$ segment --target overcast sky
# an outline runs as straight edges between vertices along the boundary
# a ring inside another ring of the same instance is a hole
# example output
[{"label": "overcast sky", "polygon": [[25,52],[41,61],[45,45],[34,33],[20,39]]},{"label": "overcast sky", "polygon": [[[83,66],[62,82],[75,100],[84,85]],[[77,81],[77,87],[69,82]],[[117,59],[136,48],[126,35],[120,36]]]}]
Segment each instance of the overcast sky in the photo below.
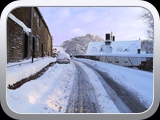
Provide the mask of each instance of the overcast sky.
[{"label": "overcast sky", "polygon": [[55,45],[60,45],[63,41],[68,40],[75,37],[85,35],[89,33],[100,36],[104,39],[105,39],[105,34],[107,33],[111,33],[111,30],[115,38],[115,40],[119,41],[126,40],[131,40],[146,39],[146,26],[143,21],[140,17],[144,9],[145,8],[139,7],[38,7],[46,22],[49,28],[50,32],[53,37],[54,42],[52,43]]}]

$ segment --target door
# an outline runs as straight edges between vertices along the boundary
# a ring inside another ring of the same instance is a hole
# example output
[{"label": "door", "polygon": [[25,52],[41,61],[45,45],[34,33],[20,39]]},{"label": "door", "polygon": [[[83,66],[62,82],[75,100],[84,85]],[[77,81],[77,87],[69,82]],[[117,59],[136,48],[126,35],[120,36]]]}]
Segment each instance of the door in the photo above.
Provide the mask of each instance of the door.
[{"label": "door", "polygon": [[41,52],[42,56],[40,57],[44,57],[44,47],[43,49],[44,46],[42,42],[41,45]]},{"label": "door", "polygon": [[32,37],[32,57],[35,58],[35,37]]},{"label": "door", "polygon": [[23,48],[24,46],[23,53],[23,59],[27,58],[28,56],[28,35],[26,33],[24,36],[24,43]]}]

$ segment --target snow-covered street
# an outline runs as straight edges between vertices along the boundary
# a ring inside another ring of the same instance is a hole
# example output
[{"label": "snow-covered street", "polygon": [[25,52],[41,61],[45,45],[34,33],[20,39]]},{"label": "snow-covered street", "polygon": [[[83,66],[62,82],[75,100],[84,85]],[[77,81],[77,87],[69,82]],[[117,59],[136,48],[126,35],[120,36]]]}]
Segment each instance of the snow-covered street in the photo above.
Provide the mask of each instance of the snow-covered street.
[{"label": "snow-covered street", "polygon": [[[27,82],[18,88],[14,90],[6,88],[7,90],[6,97],[7,95],[7,102],[10,109],[17,113],[78,113],[82,112],[99,113],[128,113],[132,112],[136,113],[143,112],[151,107],[153,100],[153,73],[131,68],[122,67],[107,63],[104,63],[87,59],[73,58],[70,64],[60,64],[56,63],[47,70],[43,75],[36,79],[31,81]],[[51,62],[55,62],[55,59],[51,57],[46,57],[45,59],[38,60],[33,63],[22,64],[21,66],[16,66],[7,68],[7,77],[6,86],[11,85],[22,79],[26,77],[34,74],[45,66]],[[87,105],[93,105],[88,107]],[[88,109],[91,107],[91,110]]]}]

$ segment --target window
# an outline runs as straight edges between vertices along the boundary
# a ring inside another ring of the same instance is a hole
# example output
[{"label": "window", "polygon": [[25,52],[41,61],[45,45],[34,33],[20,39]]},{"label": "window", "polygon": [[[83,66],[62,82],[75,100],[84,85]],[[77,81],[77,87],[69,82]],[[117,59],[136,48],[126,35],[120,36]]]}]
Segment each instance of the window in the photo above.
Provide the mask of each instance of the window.
[{"label": "window", "polygon": [[36,50],[39,51],[40,49],[40,41],[38,37],[37,36],[36,45]]},{"label": "window", "polygon": [[34,17],[36,17],[36,13],[34,11]]},{"label": "window", "polygon": [[41,28],[40,27],[40,19],[38,15],[37,16],[37,27]]}]

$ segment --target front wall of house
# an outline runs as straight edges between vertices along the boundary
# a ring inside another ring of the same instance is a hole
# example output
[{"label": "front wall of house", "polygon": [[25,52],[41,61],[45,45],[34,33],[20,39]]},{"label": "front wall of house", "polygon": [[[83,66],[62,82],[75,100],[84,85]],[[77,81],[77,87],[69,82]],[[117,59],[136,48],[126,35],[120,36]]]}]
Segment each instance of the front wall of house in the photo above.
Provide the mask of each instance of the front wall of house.
[{"label": "front wall of house", "polygon": [[18,60],[22,59],[22,47],[23,33],[23,29],[17,24],[9,18],[7,22],[8,22],[7,29],[7,61],[10,62],[18,61]]},{"label": "front wall of house", "polygon": [[[36,10],[37,9],[34,9],[33,18],[33,33],[35,40],[35,55],[36,59],[38,57],[42,57],[44,56],[47,55],[47,41],[48,43],[47,29],[46,24],[45,26],[44,22],[39,14]],[[37,21],[37,20],[39,17],[39,25]],[[44,54],[42,53],[46,53]],[[41,55],[43,54],[43,56]]]},{"label": "front wall of house", "polygon": [[[12,20],[13,19],[8,18],[7,21],[7,63],[10,62],[17,62],[24,59],[28,57],[30,53],[30,46],[29,48],[30,44],[29,35],[27,35],[23,29],[17,22]],[[11,10],[12,15],[13,15],[18,19],[24,23],[25,23],[25,24],[29,29],[30,27],[30,9],[28,8],[17,8],[12,11]],[[24,39],[27,39],[27,45],[25,49],[26,49],[25,52],[26,53],[24,57],[24,43],[25,45]]]},{"label": "front wall of house", "polygon": [[22,20],[24,24],[29,28],[31,28],[31,7],[19,7],[21,8],[17,8],[11,11],[12,14],[16,16],[16,18],[18,18],[21,22]]},{"label": "front wall of house", "polygon": [[48,32],[48,41],[47,54],[50,56],[52,56],[52,38]]},{"label": "front wall of house", "polygon": [[[18,20],[25,24],[25,26],[26,26],[31,29],[32,27],[32,30],[34,38],[34,56],[35,58],[42,57],[46,56],[47,55],[51,56],[51,53],[48,54],[48,51],[52,49],[50,47],[51,39],[50,41],[51,36],[48,29],[41,16],[35,7],[34,9],[33,7],[33,22],[31,19],[31,7],[19,7],[21,8],[17,8],[10,12],[18,19]],[[31,42],[33,39],[31,40],[30,34],[27,35],[23,29],[17,22],[12,20],[13,19],[8,18],[7,23],[7,62],[17,62],[24,59],[32,57],[31,56],[31,52],[32,44]],[[37,24],[37,17],[38,15],[40,19],[39,20],[39,27]],[[33,23],[33,25],[31,28],[31,23]],[[46,53],[42,55],[42,53]],[[37,42],[38,41],[40,42]]]}]

